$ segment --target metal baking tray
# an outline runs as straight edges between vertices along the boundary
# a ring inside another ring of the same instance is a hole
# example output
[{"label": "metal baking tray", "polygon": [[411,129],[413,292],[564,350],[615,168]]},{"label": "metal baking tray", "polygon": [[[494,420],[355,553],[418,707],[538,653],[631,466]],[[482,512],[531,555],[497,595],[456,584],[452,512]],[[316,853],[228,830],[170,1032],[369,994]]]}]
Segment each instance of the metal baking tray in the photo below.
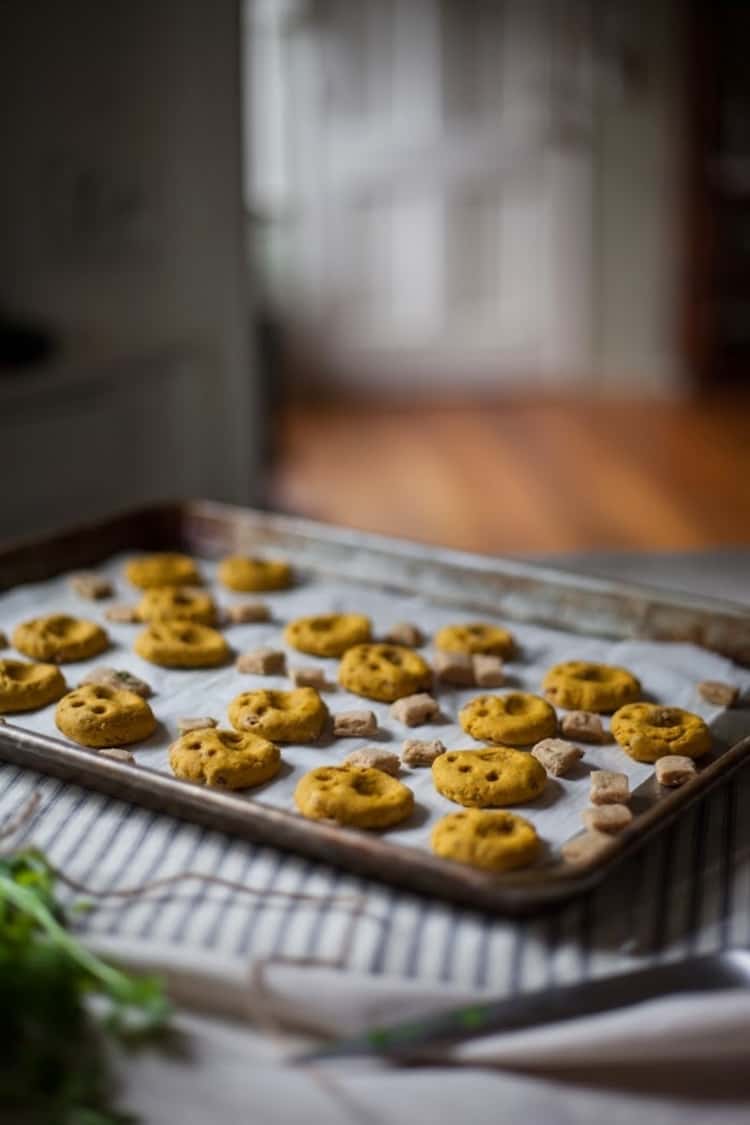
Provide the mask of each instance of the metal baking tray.
[{"label": "metal baking tray", "polygon": [[[123,551],[180,549],[204,559],[261,548],[277,549],[311,572],[405,593],[416,592],[434,602],[469,612],[498,614],[509,621],[526,622],[591,636],[689,642],[703,646],[744,665],[750,665],[750,613],[741,607],[700,597],[673,595],[635,585],[568,574],[537,566],[436,548],[205,501],[188,501],[151,507],[0,551],[0,590],[95,565]],[[353,872],[491,912],[519,915],[534,912],[585,891],[605,877],[614,865],[743,764],[750,753],[750,736],[720,750],[688,785],[666,794],[651,777],[634,791],[632,805],[637,814],[633,826],[611,840],[593,860],[575,865],[557,862],[500,877],[445,861],[425,850],[389,840],[387,835],[369,834],[314,821],[249,798],[193,785],[156,770],[105,759],[58,739],[24,729],[21,721],[0,724],[0,758],[206,826],[310,856]]]}]

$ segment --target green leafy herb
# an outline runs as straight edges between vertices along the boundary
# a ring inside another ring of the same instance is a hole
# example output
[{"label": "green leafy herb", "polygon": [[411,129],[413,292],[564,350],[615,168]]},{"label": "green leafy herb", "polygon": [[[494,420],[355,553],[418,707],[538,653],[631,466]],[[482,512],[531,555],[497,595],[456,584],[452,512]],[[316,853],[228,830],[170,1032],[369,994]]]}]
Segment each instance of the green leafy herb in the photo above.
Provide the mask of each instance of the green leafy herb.
[{"label": "green leafy herb", "polygon": [[159,979],[132,976],[102,961],[79,943],[66,926],[65,914],[55,895],[56,873],[42,853],[29,849],[0,857],[0,1013],[3,1020],[3,1050],[0,1054],[0,1118],[13,1109],[13,1121],[65,1125],[102,1125],[133,1120],[113,1110],[108,1038],[126,1039],[153,1034],[165,1026],[170,1010]]}]

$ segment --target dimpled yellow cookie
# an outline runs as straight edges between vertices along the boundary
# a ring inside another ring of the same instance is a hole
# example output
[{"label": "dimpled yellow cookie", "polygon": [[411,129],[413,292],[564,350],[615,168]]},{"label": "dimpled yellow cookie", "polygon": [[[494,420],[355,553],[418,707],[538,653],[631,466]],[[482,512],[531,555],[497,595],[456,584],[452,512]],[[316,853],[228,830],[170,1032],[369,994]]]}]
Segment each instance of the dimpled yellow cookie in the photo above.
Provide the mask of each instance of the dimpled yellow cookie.
[{"label": "dimpled yellow cookie", "polygon": [[265,559],[248,556],[235,555],[223,559],[218,566],[217,573],[218,581],[228,589],[238,592],[249,592],[272,591],[287,588],[291,582],[291,569],[289,563],[280,559]]},{"label": "dimpled yellow cookie", "polygon": [[543,766],[529,753],[505,747],[492,747],[487,749],[450,751],[436,758],[431,768],[436,790],[449,799],[464,806],[484,808],[520,804],[534,800],[545,787],[547,776]]},{"label": "dimpled yellow cookie", "polygon": [[83,660],[98,654],[108,647],[109,641],[106,631],[96,623],[62,614],[55,614],[28,621],[17,626],[12,635],[12,643],[20,652],[34,660],[59,663]]},{"label": "dimpled yellow cookie", "polygon": [[159,666],[181,668],[200,668],[221,665],[229,659],[230,649],[222,635],[216,630],[208,626],[190,622],[172,621],[153,622],[139,634],[134,643],[134,651],[146,660]]},{"label": "dimpled yellow cookie", "polygon": [[148,703],[140,696],[128,691],[115,689],[101,685],[83,685],[62,697],[56,708],[55,721],[61,732],[73,741],[87,747],[99,748],[122,746],[140,741],[152,734],[156,727],[156,720]]},{"label": "dimpled yellow cookie", "polygon": [[621,707],[613,716],[611,722],[611,732],[618,743],[634,760],[651,763],[666,755],[681,755],[696,759],[711,750],[711,736],[709,728],[701,717],[677,707],[668,707],[646,703],[633,703]]},{"label": "dimpled yellow cookie", "polygon": [[183,554],[171,552],[162,552],[133,559],[125,566],[125,576],[132,585],[142,589],[154,587],[186,585],[201,585],[201,576],[194,561],[190,557]]},{"label": "dimpled yellow cookie", "polygon": [[273,778],[279,771],[281,760],[279,749],[271,742],[255,734],[213,729],[203,729],[184,733],[170,748],[170,764],[175,776],[189,781],[210,786],[237,789],[255,787]]},{"label": "dimpled yellow cookie", "polygon": [[210,595],[204,591],[187,587],[151,587],[145,591],[136,609],[137,617],[144,622],[182,620],[211,625],[215,622],[217,614],[215,603]]},{"label": "dimpled yellow cookie", "polygon": [[1,659],[0,664],[0,714],[29,711],[43,707],[61,697],[66,692],[66,683],[59,669],[55,665],[40,663],[30,663],[9,659]]},{"label": "dimpled yellow cookie", "polygon": [[354,645],[367,641],[371,635],[371,623],[369,618],[360,614],[339,614],[335,613],[298,618],[289,623],[284,632],[284,639],[292,647],[305,653],[325,657],[338,657]]},{"label": "dimpled yellow cookie", "polygon": [[433,682],[431,669],[422,657],[411,649],[404,646],[377,643],[357,645],[347,651],[342,658],[339,671],[339,683],[350,692],[378,701],[390,702],[429,688]]},{"label": "dimpled yellow cookie", "polygon": [[571,710],[581,710],[598,713],[608,713],[627,703],[639,700],[641,693],[641,684],[635,676],[624,668],[598,663],[574,660],[555,665],[548,670],[543,681],[543,690],[547,699],[555,705]]},{"label": "dimpled yellow cookie", "polygon": [[459,721],[464,731],[479,741],[507,744],[513,746],[524,746],[554,735],[557,729],[557,718],[554,708],[545,700],[531,693],[513,692],[502,695],[483,695],[473,698],[459,713]]},{"label": "dimpled yellow cookie", "polygon": [[380,829],[389,827],[401,822],[411,815],[414,807],[413,791],[396,779],[382,771],[373,768],[343,765],[318,767],[309,772],[299,781],[294,794],[295,803],[304,817],[332,820],[342,825],[366,829]]},{"label": "dimpled yellow cookie", "polygon": [[446,815],[434,827],[431,837],[432,850],[441,857],[479,868],[499,873],[526,867],[534,862],[540,852],[540,841],[534,826],[524,818],[509,812],[472,809]]},{"label": "dimpled yellow cookie", "polygon": [[228,708],[229,720],[238,732],[250,730],[274,741],[289,742],[307,742],[316,740],[324,729],[328,715],[328,709],[317,691],[309,686],[286,691],[282,690],[261,690],[244,692],[233,699]]},{"label": "dimpled yellow cookie", "polygon": [[508,658],[512,655],[515,645],[514,637],[509,631],[494,625],[482,623],[469,623],[446,626],[440,629],[435,637],[435,645],[438,650],[445,652],[460,652],[472,654],[488,654]]}]

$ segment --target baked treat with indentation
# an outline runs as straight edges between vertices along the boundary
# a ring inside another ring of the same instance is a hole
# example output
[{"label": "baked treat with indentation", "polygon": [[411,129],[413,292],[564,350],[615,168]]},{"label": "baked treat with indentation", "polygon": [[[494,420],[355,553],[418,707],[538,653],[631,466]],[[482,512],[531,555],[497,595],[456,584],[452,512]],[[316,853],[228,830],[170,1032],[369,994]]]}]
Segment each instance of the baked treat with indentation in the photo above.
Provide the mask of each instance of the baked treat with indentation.
[{"label": "baked treat with indentation", "polygon": [[229,721],[240,732],[250,730],[274,741],[287,742],[314,742],[323,732],[328,716],[328,708],[314,688],[299,688],[291,690],[263,690],[244,692],[234,698],[228,708]]},{"label": "baked treat with indentation", "polygon": [[200,668],[217,666],[227,662],[231,655],[229,647],[221,633],[212,627],[191,622],[165,621],[150,623],[135,640],[134,651],[149,662],[163,667],[184,668]]},{"label": "baked treat with indentation", "polygon": [[280,770],[281,756],[278,747],[262,736],[249,732],[239,732],[221,729],[204,728],[185,733],[171,745],[169,755],[170,765],[175,776],[185,780],[213,787],[240,789],[255,787],[272,779]]},{"label": "baked treat with indentation", "polygon": [[154,587],[192,585],[202,585],[202,579],[196,564],[189,556],[175,552],[160,552],[130,560],[125,566],[125,577],[133,585],[141,589],[148,589]]},{"label": "baked treat with indentation", "polygon": [[517,746],[529,745],[555,735],[557,727],[557,717],[554,709],[547,701],[536,695],[524,692],[513,692],[502,695],[481,695],[471,700],[459,713],[459,721],[464,731],[479,741]]},{"label": "baked treat with indentation", "polygon": [[444,816],[433,828],[431,839],[432,850],[441,857],[482,869],[500,873],[527,867],[535,861],[540,851],[540,841],[534,826],[523,817],[504,811],[488,811],[480,809],[469,809]]},{"label": "baked treat with indentation", "polygon": [[145,591],[136,609],[139,620],[146,623],[151,622],[178,620],[190,621],[213,626],[217,618],[216,604],[210,594],[203,590],[184,586],[152,587]]},{"label": "baked treat with indentation", "polygon": [[356,645],[348,650],[342,658],[339,670],[339,683],[350,692],[381,702],[390,702],[429,689],[432,681],[432,672],[425,660],[412,649],[402,646],[374,643]]},{"label": "baked treat with indentation", "polygon": [[102,685],[83,685],[63,697],[58,704],[55,713],[55,721],[58,728],[66,737],[79,744],[90,748],[114,747],[127,745],[147,739],[156,728],[156,719],[149,705],[140,695],[123,690],[118,690]]},{"label": "baked treat with indentation", "polygon": [[14,647],[33,660],[45,662],[62,663],[84,660],[97,655],[108,647],[109,639],[105,630],[97,623],[63,614],[52,614],[23,622],[13,631],[12,640]]},{"label": "baked treat with indentation", "polygon": [[566,709],[587,711],[597,713],[609,713],[626,704],[637,701],[641,695],[641,685],[639,680],[625,668],[594,662],[575,660],[554,665],[546,673],[543,682],[544,696],[555,705]]},{"label": "baked treat with indentation", "polygon": [[0,714],[6,714],[29,711],[39,709],[59,699],[67,690],[65,681],[58,667],[52,664],[34,663],[3,658],[0,662]]},{"label": "baked treat with indentation", "polygon": [[499,807],[525,803],[536,799],[545,787],[547,776],[541,764],[529,753],[506,747],[493,747],[482,750],[452,750],[436,758],[432,765],[433,780],[437,790],[448,799],[469,807]]},{"label": "baked treat with indentation", "polygon": [[709,728],[701,717],[677,707],[668,707],[646,703],[633,703],[620,708],[613,717],[611,723],[612,734],[617,742],[634,760],[651,763],[667,755],[680,755],[697,759],[711,750],[711,736]]},{"label": "baked treat with indentation", "polygon": [[244,555],[235,555],[224,558],[220,563],[217,570],[218,581],[227,588],[236,592],[256,592],[280,590],[289,587],[292,577],[290,563],[281,559],[268,559]]},{"label": "baked treat with indentation", "polygon": [[352,647],[370,640],[372,628],[370,619],[365,615],[353,613],[333,613],[314,615],[295,619],[288,624],[284,632],[284,638],[287,644],[296,649],[307,654],[325,657],[338,657]]},{"label": "baked treat with indentation", "polygon": [[294,797],[297,807],[303,816],[313,819],[332,820],[341,825],[367,829],[383,829],[402,822],[410,816],[414,807],[414,798],[411,789],[381,770],[348,765],[319,767],[306,774],[297,785]]},{"label": "baked treat with indentation", "polygon": [[438,650],[445,652],[462,652],[470,654],[491,654],[507,659],[512,656],[515,646],[513,634],[507,630],[491,624],[475,622],[445,626],[439,630],[435,637],[435,645]]}]

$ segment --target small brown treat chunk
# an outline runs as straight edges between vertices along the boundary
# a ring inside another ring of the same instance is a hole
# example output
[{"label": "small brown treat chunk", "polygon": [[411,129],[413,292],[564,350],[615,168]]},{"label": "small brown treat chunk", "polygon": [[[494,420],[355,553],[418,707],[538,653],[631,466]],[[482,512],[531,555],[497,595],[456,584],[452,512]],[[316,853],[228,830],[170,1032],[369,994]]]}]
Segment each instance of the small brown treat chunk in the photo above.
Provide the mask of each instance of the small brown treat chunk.
[{"label": "small brown treat chunk", "polygon": [[210,716],[198,716],[196,717],[180,717],[177,721],[177,728],[181,735],[190,731],[201,730],[218,727],[218,720]]},{"label": "small brown treat chunk", "polygon": [[296,687],[312,687],[319,691],[325,690],[327,684],[325,670],[316,666],[308,665],[310,666],[300,666],[291,668],[289,672],[292,681]]},{"label": "small brown treat chunk", "polygon": [[119,690],[126,690],[134,693],[145,699],[150,698],[153,693],[151,686],[144,680],[127,671],[105,666],[99,666],[90,670],[81,680],[81,684],[88,684],[104,686]]},{"label": "small brown treat chunk", "polygon": [[585,863],[595,860],[602,850],[608,846],[611,841],[611,836],[603,832],[597,831],[587,831],[563,843],[561,850],[562,857],[569,863]]},{"label": "small brown treat chunk", "polygon": [[374,735],[378,728],[377,718],[373,712],[368,710],[355,710],[357,711],[342,712],[333,716],[333,733],[335,737],[368,737]]},{"label": "small brown treat chunk", "polygon": [[698,691],[702,699],[712,705],[730,708],[735,705],[739,696],[739,690],[736,686],[716,681],[704,681],[698,684]]},{"label": "small brown treat chunk", "polygon": [[107,608],[105,612],[105,617],[110,621],[114,623],[131,624],[140,623],[140,618],[135,605],[119,604],[115,604]]},{"label": "small brown treat chunk", "polygon": [[413,767],[421,766],[430,767],[436,758],[445,752],[446,748],[441,740],[426,740],[408,739],[403,742],[401,759],[404,764]]},{"label": "small brown treat chunk", "polygon": [[400,698],[390,707],[390,714],[399,721],[410,727],[421,725],[439,717],[440,713],[439,705],[432,696],[426,693],[419,693]]},{"label": "small brown treat chunk", "polygon": [[473,670],[474,681],[477,686],[490,688],[502,686],[505,682],[504,665],[501,657],[490,654],[474,654],[471,658]]},{"label": "small brown treat chunk", "polygon": [[592,770],[590,776],[590,801],[596,805],[627,804],[630,798],[629,781],[625,774],[617,772],[602,770]]},{"label": "small brown treat chunk", "polygon": [[424,635],[417,625],[407,622],[398,622],[390,627],[383,637],[387,643],[404,645],[408,647],[421,647],[424,643]]},{"label": "small brown treat chunk", "polygon": [[267,647],[263,647],[241,654],[236,661],[236,668],[239,672],[258,675],[284,675],[286,670],[286,657],[284,652]]},{"label": "small brown treat chunk", "polygon": [[583,752],[570,742],[560,739],[548,738],[542,740],[535,745],[530,753],[541,763],[548,775],[555,776],[563,776],[569,772],[583,756]]},{"label": "small brown treat chunk", "polygon": [[224,611],[228,622],[232,624],[243,624],[268,622],[271,618],[271,611],[268,605],[259,601],[247,601],[225,607]]},{"label": "small brown treat chunk", "polygon": [[130,751],[120,748],[105,748],[97,750],[97,756],[103,757],[122,762],[132,764],[136,764],[136,760],[134,756]]},{"label": "small brown treat chunk", "polygon": [[400,759],[394,752],[371,746],[357,749],[349,753],[343,760],[344,765],[374,768],[393,776],[397,776],[400,768]]},{"label": "small brown treat chunk", "polygon": [[0,629],[0,648],[4,648],[8,647],[8,640],[6,634]]},{"label": "small brown treat chunk", "polygon": [[633,816],[631,810],[624,804],[614,803],[597,806],[584,810],[582,817],[585,826],[592,831],[615,834],[623,830],[632,822]]},{"label": "small brown treat chunk", "polygon": [[471,654],[467,652],[448,652],[438,651],[435,656],[433,666],[437,679],[441,682],[457,686],[473,686],[475,682],[475,673]]},{"label": "small brown treat chunk", "polygon": [[682,755],[666,755],[655,762],[655,772],[657,783],[663,786],[674,787],[683,785],[697,775],[697,769],[694,760]]},{"label": "small brown treat chunk", "polygon": [[569,738],[588,743],[602,743],[605,739],[605,733],[602,721],[599,715],[588,711],[569,711],[560,719],[560,728],[562,733]]},{"label": "small brown treat chunk", "polygon": [[69,576],[69,584],[76,594],[90,600],[97,600],[113,596],[114,590],[112,581],[95,572],[79,572]]}]

